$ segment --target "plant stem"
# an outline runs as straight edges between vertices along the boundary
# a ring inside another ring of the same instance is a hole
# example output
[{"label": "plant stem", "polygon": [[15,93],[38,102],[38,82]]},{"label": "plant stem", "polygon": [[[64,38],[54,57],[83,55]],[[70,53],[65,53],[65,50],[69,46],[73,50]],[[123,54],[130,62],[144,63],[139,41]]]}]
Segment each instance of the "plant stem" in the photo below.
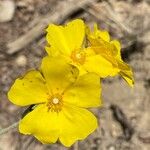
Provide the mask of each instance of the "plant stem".
[{"label": "plant stem", "polygon": [[19,122],[18,120],[17,122],[16,122],[9,126],[3,129],[0,129],[0,135],[1,135],[8,132],[10,130],[17,127],[17,126]]}]

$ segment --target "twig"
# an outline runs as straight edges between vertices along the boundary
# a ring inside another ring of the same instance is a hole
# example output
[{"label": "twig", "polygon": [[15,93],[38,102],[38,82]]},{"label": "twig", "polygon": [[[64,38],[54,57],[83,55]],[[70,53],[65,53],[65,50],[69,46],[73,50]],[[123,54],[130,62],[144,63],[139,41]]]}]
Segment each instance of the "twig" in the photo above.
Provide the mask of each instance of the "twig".
[{"label": "twig", "polygon": [[3,129],[0,129],[0,135],[1,135],[8,132],[10,130],[14,128],[16,128],[19,123],[19,121],[16,122],[9,126]]},{"label": "twig", "polygon": [[75,4],[75,2],[66,2],[68,3],[68,7],[64,8],[61,13],[58,13],[48,14],[45,16],[39,17],[40,22],[38,24],[25,34],[20,37],[16,40],[12,42],[7,44],[7,49],[8,47],[7,54],[11,54],[15,53],[19,51],[27,45],[37,38],[42,34],[48,23],[57,23],[61,22],[66,19],[66,17],[70,16],[72,14],[79,9],[84,7],[90,4],[91,3],[95,2],[95,0],[86,0],[82,1],[79,1],[79,2]]}]

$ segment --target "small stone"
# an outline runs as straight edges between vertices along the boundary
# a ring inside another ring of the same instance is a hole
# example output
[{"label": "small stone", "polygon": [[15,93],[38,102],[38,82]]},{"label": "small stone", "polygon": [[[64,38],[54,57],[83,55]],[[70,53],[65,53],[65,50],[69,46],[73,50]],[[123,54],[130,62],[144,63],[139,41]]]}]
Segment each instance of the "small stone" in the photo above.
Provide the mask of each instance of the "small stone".
[{"label": "small stone", "polygon": [[115,150],[115,147],[111,145],[111,146],[108,147],[108,150]]},{"label": "small stone", "polygon": [[25,66],[27,63],[27,58],[23,55],[21,55],[17,57],[16,60],[16,64],[19,66]]},{"label": "small stone", "polygon": [[0,0],[0,22],[6,22],[11,21],[14,15],[15,11],[15,5],[14,1],[8,0],[2,1]]},{"label": "small stone", "polygon": [[115,137],[120,137],[118,136],[122,135],[122,131],[120,126],[115,123],[112,123],[111,128],[111,133],[112,137],[117,138]]}]

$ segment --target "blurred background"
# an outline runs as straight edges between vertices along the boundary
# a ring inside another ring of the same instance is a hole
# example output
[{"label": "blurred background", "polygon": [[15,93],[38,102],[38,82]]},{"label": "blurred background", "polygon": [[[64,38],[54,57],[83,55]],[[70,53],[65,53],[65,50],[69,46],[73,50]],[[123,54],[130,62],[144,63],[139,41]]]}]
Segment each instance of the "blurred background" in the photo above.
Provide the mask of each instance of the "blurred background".
[{"label": "blurred background", "polygon": [[[122,56],[124,60],[132,66],[135,78],[135,84],[134,88],[131,88],[119,77],[105,79],[102,86],[104,106],[100,109],[93,110],[98,118],[100,124],[98,129],[84,140],[77,143],[70,148],[70,150],[150,150],[150,29],[150,0],[0,0],[0,128],[4,128],[17,121],[21,116],[21,114],[25,108],[16,107],[7,100],[7,91],[17,77],[23,74],[28,70],[32,68],[37,68],[40,63],[41,59],[45,54],[44,47],[46,43],[45,38],[45,29],[49,23],[64,24],[64,23],[76,18],[83,18],[91,27],[96,21],[101,29],[108,30],[112,37],[112,39],[119,39],[122,44]],[[67,149],[58,143],[51,145],[43,145],[31,136],[25,136],[18,133],[16,128],[9,132],[0,136],[0,150],[65,150]]]}]

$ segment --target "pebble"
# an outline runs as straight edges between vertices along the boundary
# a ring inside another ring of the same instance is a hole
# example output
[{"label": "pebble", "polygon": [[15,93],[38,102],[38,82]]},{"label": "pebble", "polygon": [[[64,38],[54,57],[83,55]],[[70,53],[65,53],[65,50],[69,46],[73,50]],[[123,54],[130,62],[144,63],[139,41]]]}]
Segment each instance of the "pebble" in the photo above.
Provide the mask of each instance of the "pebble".
[{"label": "pebble", "polygon": [[16,59],[16,63],[17,65],[22,67],[26,65],[27,64],[27,60],[26,56],[22,55],[18,56]]},{"label": "pebble", "polygon": [[108,150],[116,150],[114,146],[110,146],[109,145]]},{"label": "pebble", "polygon": [[8,0],[2,1],[0,0],[0,22],[6,22],[11,21],[14,15],[15,11],[15,5],[14,1]]}]

